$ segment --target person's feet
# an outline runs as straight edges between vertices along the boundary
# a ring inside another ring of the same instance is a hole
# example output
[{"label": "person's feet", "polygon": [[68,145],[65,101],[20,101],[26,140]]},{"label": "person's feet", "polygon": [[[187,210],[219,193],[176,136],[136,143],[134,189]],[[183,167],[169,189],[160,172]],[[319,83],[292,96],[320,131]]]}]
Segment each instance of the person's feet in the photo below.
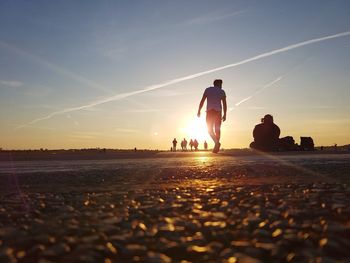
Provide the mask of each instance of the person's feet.
[{"label": "person's feet", "polygon": [[221,145],[219,142],[215,144],[213,151],[213,153],[218,153]]}]

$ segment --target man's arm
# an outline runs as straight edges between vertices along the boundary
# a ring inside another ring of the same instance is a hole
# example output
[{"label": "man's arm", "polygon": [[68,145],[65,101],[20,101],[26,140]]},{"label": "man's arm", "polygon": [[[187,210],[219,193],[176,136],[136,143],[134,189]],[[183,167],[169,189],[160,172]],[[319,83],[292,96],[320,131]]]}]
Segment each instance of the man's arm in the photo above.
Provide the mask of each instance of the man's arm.
[{"label": "man's arm", "polygon": [[197,116],[200,117],[200,113],[203,106],[206,98],[207,98],[206,94],[204,93],[199,105]]},{"label": "man's arm", "polygon": [[226,119],[227,107],[226,97],[225,96],[222,100],[223,105],[223,109],[224,113],[222,119],[223,123]]}]

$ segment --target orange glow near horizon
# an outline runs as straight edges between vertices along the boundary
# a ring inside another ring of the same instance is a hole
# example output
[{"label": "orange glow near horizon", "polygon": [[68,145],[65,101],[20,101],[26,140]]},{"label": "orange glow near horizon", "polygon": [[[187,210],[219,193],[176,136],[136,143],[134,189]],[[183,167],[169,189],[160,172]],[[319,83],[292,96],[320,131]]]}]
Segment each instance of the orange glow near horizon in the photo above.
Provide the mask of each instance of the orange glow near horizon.
[{"label": "orange glow near horizon", "polygon": [[209,143],[210,138],[208,134],[205,119],[202,115],[200,118],[195,117],[189,120],[184,128],[182,128],[182,132],[183,132],[185,137],[188,138],[188,142],[191,139],[196,139],[200,143],[204,142],[205,140]]}]

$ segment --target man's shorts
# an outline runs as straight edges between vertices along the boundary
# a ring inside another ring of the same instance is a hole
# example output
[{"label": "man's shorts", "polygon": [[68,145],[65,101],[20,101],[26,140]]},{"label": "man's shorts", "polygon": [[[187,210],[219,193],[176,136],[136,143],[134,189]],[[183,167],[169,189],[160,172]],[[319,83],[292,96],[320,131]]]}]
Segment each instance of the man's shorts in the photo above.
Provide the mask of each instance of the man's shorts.
[{"label": "man's shorts", "polygon": [[209,110],[208,112],[207,110],[206,121],[208,126],[211,127],[215,126],[217,128],[221,126],[222,117],[221,115],[221,111]]}]

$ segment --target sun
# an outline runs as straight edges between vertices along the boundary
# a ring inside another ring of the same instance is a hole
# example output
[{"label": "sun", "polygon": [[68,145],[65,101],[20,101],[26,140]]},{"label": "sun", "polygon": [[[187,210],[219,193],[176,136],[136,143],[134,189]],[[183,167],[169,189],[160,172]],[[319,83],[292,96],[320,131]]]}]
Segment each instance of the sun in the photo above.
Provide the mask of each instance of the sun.
[{"label": "sun", "polygon": [[200,143],[202,143],[206,140],[208,143],[209,136],[207,130],[206,122],[204,117],[199,118],[197,117],[190,119],[186,126],[185,125],[184,132],[186,138],[191,139],[198,139],[196,140]]}]

